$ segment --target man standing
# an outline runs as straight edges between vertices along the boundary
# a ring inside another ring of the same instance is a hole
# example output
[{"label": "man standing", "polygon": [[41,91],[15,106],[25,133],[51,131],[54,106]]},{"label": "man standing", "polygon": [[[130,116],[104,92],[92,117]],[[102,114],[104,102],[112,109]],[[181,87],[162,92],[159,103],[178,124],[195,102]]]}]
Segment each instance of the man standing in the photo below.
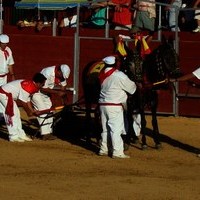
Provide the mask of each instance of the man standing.
[{"label": "man standing", "polygon": [[[67,94],[66,93],[67,80],[70,74],[70,69],[68,65],[64,64],[61,65],[53,66],[52,66],[44,68],[41,72],[46,78],[47,79],[44,86],[41,88],[40,92],[35,93],[32,98],[32,102],[35,109],[39,111],[51,109],[52,105],[52,100],[51,102],[50,96],[51,94],[55,94],[59,96],[59,97],[63,97]],[[47,115],[48,114],[44,114],[37,118],[39,123],[41,126],[41,134],[42,140],[52,140],[56,139],[56,137],[52,135],[52,131],[53,117],[49,117],[48,119],[45,119],[45,124],[43,124],[44,119]]]},{"label": "man standing", "polygon": [[116,61],[114,56],[109,56],[103,59],[105,64],[105,68],[100,73],[99,77],[101,85],[100,97],[99,100],[100,110],[102,125],[103,130],[101,134],[102,140],[100,145],[100,149],[99,154],[100,156],[112,154],[112,158],[128,158],[130,157],[124,154],[124,146],[123,141],[121,135],[125,134],[124,113],[124,107],[126,107],[127,93],[132,94],[136,91],[136,87],[135,83],[128,78],[124,73],[116,69]]},{"label": "man standing", "polygon": [[1,35],[0,36],[0,86],[7,83],[7,75],[10,74],[12,80],[15,80],[15,77],[13,69],[14,61],[12,54],[12,53],[11,49],[7,46],[9,42],[9,37],[7,35],[3,34]]},{"label": "man standing", "polygon": [[[167,15],[169,26],[169,28],[172,30],[170,31],[175,31],[176,25],[178,21],[176,21],[176,15],[179,15],[179,10],[181,8],[182,4],[182,0],[169,0],[169,2],[170,6],[166,6],[165,9],[167,12],[168,17]],[[179,27],[178,26],[178,31],[180,31]],[[178,13],[176,13],[177,11]]]},{"label": "man standing", "polygon": [[131,29],[132,25],[132,13],[130,9],[131,7],[131,0],[111,0],[109,3],[109,5],[113,5],[114,7],[113,19],[112,22],[113,22],[115,26],[115,30],[127,30]]},{"label": "man standing", "polygon": [[135,15],[135,22],[133,28],[136,31],[145,31],[145,30],[149,32],[149,38],[153,39],[152,38],[154,34],[155,28],[156,8],[155,0],[149,0],[153,3],[141,1],[140,0],[136,0],[136,4],[134,6],[136,10]]},{"label": "man standing", "polygon": [[41,87],[43,86],[46,79],[42,74],[38,73],[33,77],[33,80],[18,80],[12,81],[0,87],[0,109],[2,112],[4,116],[9,135],[9,141],[13,142],[17,142],[32,141],[32,139],[27,136],[22,128],[22,125],[20,116],[20,112],[17,105],[16,100],[18,100],[24,108],[28,115],[28,116],[37,115],[37,111],[34,111],[31,105],[30,100],[30,96],[36,92],[38,92]]},{"label": "man standing", "polygon": [[200,0],[196,0],[194,3],[194,7],[193,5],[194,8],[199,8],[199,9],[195,10],[195,17],[194,18],[197,22],[197,28],[192,31],[195,32],[200,32],[200,10],[199,10],[200,8]]},{"label": "man standing", "polygon": [[[176,78],[178,79],[171,80],[172,82],[179,81],[188,81],[188,80],[196,78],[200,80],[200,67],[198,68],[192,72],[182,76],[183,77]],[[200,157],[200,153],[198,153],[197,156]]]}]

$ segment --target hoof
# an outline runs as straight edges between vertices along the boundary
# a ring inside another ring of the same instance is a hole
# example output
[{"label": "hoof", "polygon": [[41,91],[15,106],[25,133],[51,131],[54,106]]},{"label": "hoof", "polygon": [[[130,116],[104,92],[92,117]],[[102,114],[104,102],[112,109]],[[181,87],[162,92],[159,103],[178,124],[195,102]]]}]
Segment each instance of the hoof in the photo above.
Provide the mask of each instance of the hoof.
[{"label": "hoof", "polygon": [[139,144],[140,143],[138,138],[134,138],[136,139],[133,139],[132,143],[135,144]]},{"label": "hoof", "polygon": [[142,150],[147,150],[148,148],[149,147],[145,144],[146,145],[142,145]]},{"label": "hoof", "polygon": [[124,151],[127,151],[129,148],[129,144],[125,143],[124,144]]},{"label": "hoof", "polygon": [[162,146],[161,144],[157,144],[156,143],[155,148],[159,150],[160,148],[161,150]]}]

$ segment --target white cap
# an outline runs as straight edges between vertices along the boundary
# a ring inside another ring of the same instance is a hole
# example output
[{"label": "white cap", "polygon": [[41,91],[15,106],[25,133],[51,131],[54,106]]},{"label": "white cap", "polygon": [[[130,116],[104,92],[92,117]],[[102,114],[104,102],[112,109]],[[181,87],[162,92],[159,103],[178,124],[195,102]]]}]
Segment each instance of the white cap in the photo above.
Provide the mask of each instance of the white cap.
[{"label": "white cap", "polygon": [[115,64],[115,58],[116,60],[115,56],[108,56],[103,59],[103,60],[105,63],[106,64],[111,65]]},{"label": "white cap", "polygon": [[64,64],[61,65],[61,69],[63,76],[63,78],[66,79],[69,77],[70,73],[70,69],[68,65]]},{"label": "white cap", "polygon": [[7,35],[3,34],[1,35],[0,36],[0,42],[3,43],[9,43],[9,37]]}]

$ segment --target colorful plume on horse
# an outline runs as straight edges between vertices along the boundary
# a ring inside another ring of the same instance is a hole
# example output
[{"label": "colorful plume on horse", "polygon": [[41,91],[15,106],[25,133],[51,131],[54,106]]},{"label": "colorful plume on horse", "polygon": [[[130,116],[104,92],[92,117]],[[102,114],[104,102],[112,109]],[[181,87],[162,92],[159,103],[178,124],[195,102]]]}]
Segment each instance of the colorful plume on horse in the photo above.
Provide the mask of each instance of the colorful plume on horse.
[{"label": "colorful plume on horse", "polygon": [[124,43],[123,38],[125,38],[121,35],[119,35],[118,38],[117,47],[117,51],[122,55],[120,56],[126,57],[127,55],[127,53],[124,47]]},{"label": "colorful plume on horse", "polygon": [[145,39],[145,35],[144,37],[142,33],[137,33],[139,34],[136,34],[134,38],[135,40],[135,45],[136,47],[139,40],[141,43],[141,50],[140,54],[141,52],[141,57],[144,58],[145,58],[145,55],[147,55],[151,53],[151,50]]}]

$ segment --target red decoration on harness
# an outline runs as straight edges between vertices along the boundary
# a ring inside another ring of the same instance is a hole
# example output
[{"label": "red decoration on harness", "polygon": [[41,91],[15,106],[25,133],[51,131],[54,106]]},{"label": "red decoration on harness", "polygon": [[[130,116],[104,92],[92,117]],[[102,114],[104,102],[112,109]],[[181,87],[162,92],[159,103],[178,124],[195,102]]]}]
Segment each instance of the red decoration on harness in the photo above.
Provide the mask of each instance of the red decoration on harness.
[{"label": "red decoration on harness", "polygon": [[141,41],[142,46],[141,53],[141,57],[144,58],[145,56],[146,55],[151,53],[151,50],[148,45],[146,41],[144,36],[140,33],[141,34],[138,34],[134,36],[135,40],[135,46],[136,46],[138,41]]},{"label": "red decoration on harness", "polygon": [[21,82],[21,86],[24,90],[30,94],[33,94],[39,91],[39,89],[36,85],[32,80],[25,80]]},{"label": "red decoration on harness", "polygon": [[99,79],[101,84],[102,84],[104,80],[112,74],[116,69],[117,68],[113,68],[108,71],[106,73],[105,70],[102,70],[99,75]]}]

